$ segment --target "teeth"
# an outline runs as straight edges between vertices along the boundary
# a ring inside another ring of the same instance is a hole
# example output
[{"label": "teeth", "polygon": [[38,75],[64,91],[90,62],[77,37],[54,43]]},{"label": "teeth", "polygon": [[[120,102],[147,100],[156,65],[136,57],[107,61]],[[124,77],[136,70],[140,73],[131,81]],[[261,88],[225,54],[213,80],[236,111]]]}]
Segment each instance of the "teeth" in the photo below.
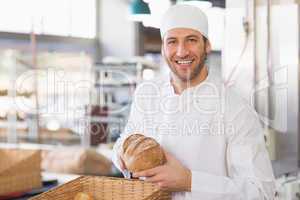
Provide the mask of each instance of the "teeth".
[{"label": "teeth", "polygon": [[193,62],[189,60],[190,61],[181,60],[183,61],[177,61],[178,64],[191,64]]}]

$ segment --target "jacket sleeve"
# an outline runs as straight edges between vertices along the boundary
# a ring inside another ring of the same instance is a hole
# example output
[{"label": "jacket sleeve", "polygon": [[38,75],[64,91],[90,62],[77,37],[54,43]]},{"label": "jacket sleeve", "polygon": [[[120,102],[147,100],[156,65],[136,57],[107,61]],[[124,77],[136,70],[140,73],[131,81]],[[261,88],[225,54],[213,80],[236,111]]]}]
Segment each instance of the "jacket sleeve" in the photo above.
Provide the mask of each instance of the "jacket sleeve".
[{"label": "jacket sleeve", "polygon": [[199,198],[201,193],[216,197],[216,199],[245,200],[270,200],[275,198],[275,183],[270,160],[266,148],[264,139],[263,130],[256,114],[250,107],[245,106],[232,116],[230,121],[225,121],[226,130],[228,135],[227,148],[226,155],[228,176],[219,176],[199,171],[192,171],[192,186],[191,191],[188,195],[195,199]]}]

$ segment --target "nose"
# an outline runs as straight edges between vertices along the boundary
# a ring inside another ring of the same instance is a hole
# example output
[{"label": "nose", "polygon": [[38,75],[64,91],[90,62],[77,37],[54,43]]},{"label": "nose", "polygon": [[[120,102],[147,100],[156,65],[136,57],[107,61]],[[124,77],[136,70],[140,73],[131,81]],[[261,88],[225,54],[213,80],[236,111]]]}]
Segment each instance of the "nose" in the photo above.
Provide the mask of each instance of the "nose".
[{"label": "nose", "polygon": [[177,47],[176,56],[177,54],[177,56],[182,58],[187,56],[189,53],[189,52],[185,44],[186,43],[179,43]]}]

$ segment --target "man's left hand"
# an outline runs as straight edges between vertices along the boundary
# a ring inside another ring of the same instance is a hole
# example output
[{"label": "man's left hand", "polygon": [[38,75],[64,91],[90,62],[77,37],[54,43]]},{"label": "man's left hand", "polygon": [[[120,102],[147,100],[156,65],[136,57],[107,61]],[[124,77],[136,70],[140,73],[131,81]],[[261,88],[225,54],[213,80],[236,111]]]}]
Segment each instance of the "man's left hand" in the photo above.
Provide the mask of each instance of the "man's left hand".
[{"label": "man's left hand", "polygon": [[133,174],[133,177],[146,177],[145,181],[150,182],[156,184],[162,189],[170,191],[191,191],[191,171],[182,165],[174,156],[167,152],[165,152],[165,154],[167,161],[164,165],[160,166],[150,169],[139,172]]}]

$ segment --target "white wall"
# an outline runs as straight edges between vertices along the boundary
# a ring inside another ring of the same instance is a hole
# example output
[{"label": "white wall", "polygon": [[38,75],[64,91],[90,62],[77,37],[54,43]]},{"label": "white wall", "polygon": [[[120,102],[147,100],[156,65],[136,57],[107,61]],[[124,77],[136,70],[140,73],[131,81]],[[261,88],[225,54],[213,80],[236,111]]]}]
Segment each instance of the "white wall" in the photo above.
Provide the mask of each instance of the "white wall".
[{"label": "white wall", "polygon": [[129,10],[128,6],[130,1],[118,0],[100,0],[100,16],[99,14],[100,20],[99,19],[100,27],[100,33],[99,33],[102,57],[111,56],[123,58],[127,58],[135,55],[135,39],[136,39],[134,22],[128,20]]},{"label": "white wall", "polygon": [[[230,79],[230,85],[234,85],[239,91],[242,96],[250,102],[251,100],[251,92],[253,88],[254,84],[254,34],[251,30],[247,38],[243,26],[243,17],[245,17],[247,12],[246,9],[246,1],[227,0],[226,3],[225,26],[225,33],[224,46],[222,54],[222,71],[224,80],[229,81]],[[253,16],[249,16],[250,23],[250,27],[253,27]],[[242,57],[240,57],[245,46],[247,45]],[[252,14],[248,11],[249,15]]]}]

